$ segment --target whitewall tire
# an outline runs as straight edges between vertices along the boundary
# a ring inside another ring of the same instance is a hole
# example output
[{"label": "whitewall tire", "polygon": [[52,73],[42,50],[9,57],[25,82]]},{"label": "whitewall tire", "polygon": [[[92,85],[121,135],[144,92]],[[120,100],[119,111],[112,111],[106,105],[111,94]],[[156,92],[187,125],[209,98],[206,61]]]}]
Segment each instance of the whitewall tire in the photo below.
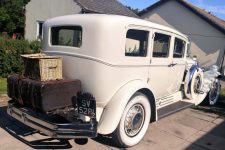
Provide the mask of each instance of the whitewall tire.
[{"label": "whitewall tire", "polygon": [[194,73],[191,83],[190,90],[192,99],[194,99],[200,94],[199,91],[201,91],[201,90],[203,86],[203,71],[199,69],[199,70]]},{"label": "whitewall tire", "polygon": [[203,86],[203,71],[199,68],[196,70],[195,70],[190,80],[190,74],[188,71],[188,75],[186,75],[185,81],[186,83],[184,87],[184,91],[185,95],[188,99],[195,99],[201,92],[201,90]]},{"label": "whitewall tire", "polygon": [[217,81],[214,81],[212,89],[209,91],[209,96],[208,94],[209,101],[209,105],[215,105],[219,98],[220,93],[221,89],[221,86],[219,80],[215,80]]},{"label": "whitewall tire", "polygon": [[148,128],[150,122],[151,114],[151,108],[150,103],[148,99],[144,94],[137,92],[132,96],[125,109],[122,116],[117,128],[114,132],[113,135],[113,140],[119,145],[117,146],[125,147],[129,147],[133,146],[137,144],[141,141],[145,134]]}]

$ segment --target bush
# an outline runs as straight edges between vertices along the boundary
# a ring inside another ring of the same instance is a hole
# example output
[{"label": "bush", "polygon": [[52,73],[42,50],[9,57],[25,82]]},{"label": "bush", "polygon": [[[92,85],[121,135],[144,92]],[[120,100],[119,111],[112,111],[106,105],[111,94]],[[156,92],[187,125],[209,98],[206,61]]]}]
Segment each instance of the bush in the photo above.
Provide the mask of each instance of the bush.
[{"label": "bush", "polygon": [[41,51],[41,42],[36,40],[37,41],[34,41],[30,42],[30,49],[34,50],[33,51],[33,53],[40,53]]},{"label": "bush", "polygon": [[1,37],[0,35],[0,77],[6,77],[10,74],[17,73],[21,74],[23,71],[23,63],[22,59],[20,55],[23,54],[28,54],[40,52],[41,47],[40,46],[40,42],[36,41],[30,42],[30,43],[26,40],[16,40],[5,37]]}]

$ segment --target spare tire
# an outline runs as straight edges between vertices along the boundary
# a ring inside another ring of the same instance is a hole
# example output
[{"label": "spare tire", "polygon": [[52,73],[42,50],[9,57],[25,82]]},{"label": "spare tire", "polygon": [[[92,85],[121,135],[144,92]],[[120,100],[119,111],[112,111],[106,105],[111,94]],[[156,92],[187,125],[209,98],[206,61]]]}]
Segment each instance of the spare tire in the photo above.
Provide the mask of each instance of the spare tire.
[{"label": "spare tire", "polygon": [[197,97],[198,95],[202,93],[201,88],[202,90],[203,84],[203,73],[202,69],[197,66],[198,65],[193,65],[189,71],[187,72],[185,80],[184,92],[186,97],[189,99],[193,99]]}]

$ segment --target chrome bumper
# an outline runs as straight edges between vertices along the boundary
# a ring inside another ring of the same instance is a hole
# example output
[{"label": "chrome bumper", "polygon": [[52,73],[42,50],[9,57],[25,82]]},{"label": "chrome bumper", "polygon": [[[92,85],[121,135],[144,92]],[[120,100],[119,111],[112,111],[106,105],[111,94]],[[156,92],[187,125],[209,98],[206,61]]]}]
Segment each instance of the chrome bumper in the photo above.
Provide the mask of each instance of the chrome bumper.
[{"label": "chrome bumper", "polygon": [[26,125],[30,127],[40,131],[45,134],[53,138],[84,138],[88,137],[93,138],[97,136],[97,123],[96,119],[92,119],[90,122],[86,123],[57,123],[49,122],[48,120],[41,118],[41,116],[25,108],[14,105],[16,104],[12,101],[8,101],[8,107],[7,111],[8,115],[9,115]]}]

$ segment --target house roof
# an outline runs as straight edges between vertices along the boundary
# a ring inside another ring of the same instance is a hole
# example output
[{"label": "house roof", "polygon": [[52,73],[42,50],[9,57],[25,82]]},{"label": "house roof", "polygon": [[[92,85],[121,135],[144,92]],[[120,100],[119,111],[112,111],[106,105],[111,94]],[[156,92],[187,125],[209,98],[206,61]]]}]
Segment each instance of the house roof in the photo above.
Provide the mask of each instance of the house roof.
[{"label": "house roof", "polygon": [[[219,18],[204,10],[192,4],[191,4],[184,0],[173,0],[174,1],[178,2],[180,4],[194,13],[198,16],[203,19],[210,24],[216,28],[220,31],[225,34],[225,21]],[[138,15],[141,16],[149,12],[158,7],[159,7],[167,2],[172,1],[172,0],[161,0],[152,5],[141,11]]]},{"label": "house roof", "polygon": [[77,4],[81,6],[84,12],[91,13],[96,13],[109,14],[120,15],[132,17],[138,18],[140,17],[133,12],[120,3],[118,0],[74,0]]}]

